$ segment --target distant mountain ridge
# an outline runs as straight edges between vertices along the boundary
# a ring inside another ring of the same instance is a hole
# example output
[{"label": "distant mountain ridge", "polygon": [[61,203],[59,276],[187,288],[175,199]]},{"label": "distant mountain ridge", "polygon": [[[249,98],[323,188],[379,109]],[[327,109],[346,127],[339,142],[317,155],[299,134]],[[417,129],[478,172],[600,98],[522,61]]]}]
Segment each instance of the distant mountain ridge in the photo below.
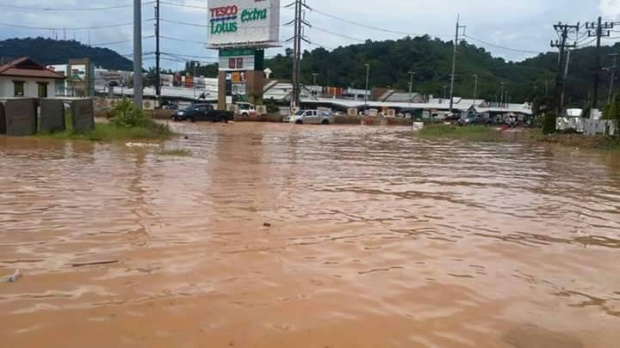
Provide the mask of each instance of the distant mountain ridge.
[{"label": "distant mountain ridge", "polygon": [[27,56],[44,65],[59,64],[67,64],[70,59],[89,58],[93,65],[106,69],[115,70],[124,70],[129,71],[133,70],[133,62],[129,59],[112,50],[106,48],[92,47],[73,40],[57,40],[39,37],[38,38],[8,39],[0,42],[0,61],[6,62],[12,59]]}]

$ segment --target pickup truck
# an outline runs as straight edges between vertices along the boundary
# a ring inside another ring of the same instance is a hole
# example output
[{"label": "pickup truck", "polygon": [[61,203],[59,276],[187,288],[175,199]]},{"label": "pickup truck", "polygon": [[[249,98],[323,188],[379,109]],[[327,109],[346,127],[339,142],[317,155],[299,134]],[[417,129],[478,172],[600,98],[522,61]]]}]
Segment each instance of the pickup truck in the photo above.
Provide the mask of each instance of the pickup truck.
[{"label": "pickup truck", "polygon": [[216,110],[212,105],[208,104],[193,104],[183,110],[177,111],[172,115],[172,121],[188,121],[192,122],[199,121],[203,121],[222,122],[226,123],[230,121],[234,120],[234,112],[228,111]]},{"label": "pickup truck", "polygon": [[334,123],[334,117],[329,114],[329,113],[316,110],[300,110],[293,115],[288,117],[284,117],[284,122],[292,123],[297,124],[317,124],[328,125]]},{"label": "pickup truck", "polygon": [[257,117],[258,114],[256,108],[253,104],[245,103],[237,103],[239,116],[240,115],[246,117]]}]

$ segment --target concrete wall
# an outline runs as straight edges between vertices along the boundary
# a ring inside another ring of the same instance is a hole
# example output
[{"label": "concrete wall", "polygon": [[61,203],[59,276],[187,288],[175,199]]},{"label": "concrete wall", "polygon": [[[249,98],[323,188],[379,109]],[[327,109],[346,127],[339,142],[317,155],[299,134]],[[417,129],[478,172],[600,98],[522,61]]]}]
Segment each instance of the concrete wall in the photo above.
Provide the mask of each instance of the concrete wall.
[{"label": "concrete wall", "polygon": [[51,133],[65,130],[66,128],[64,110],[64,104],[62,100],[44,99],[40,99],[39,102],[40,109],[39,118],[39,132],[46,133]]},{"label": "concrete wall", "polygon": [[7,127],[2,127],[2,131],[6,130],[6,134],[10,136],[24,136],[37,134],[37,112],[35,99],[27,98],[19,98],[17,99],[0,100],[3,105],[3,111],[0,117],[5,123]]},{"label": "concrete wall", "polygon": [[79,133],[89,131],[95,129],[94,116],[95,113],[94,108],[94,103],[92,99],[84,99],[82,100],[76,100],[71,103],[71,113],[74,131]]},{"label": "concrete wall", "polygon": [[38,86],[37,82],[43,82],[48,83],[47,88],[48,98],[53,98],[56,94],[56,80],[52,79],[40,79],[30,78],[14,77],[4,76],[0,78],[0,98],[10,98],[14,97],[14,86],[13,81],[25,81],[24,92],[25,93],[24,97],[37,98],[39,97],[38,92]]}]

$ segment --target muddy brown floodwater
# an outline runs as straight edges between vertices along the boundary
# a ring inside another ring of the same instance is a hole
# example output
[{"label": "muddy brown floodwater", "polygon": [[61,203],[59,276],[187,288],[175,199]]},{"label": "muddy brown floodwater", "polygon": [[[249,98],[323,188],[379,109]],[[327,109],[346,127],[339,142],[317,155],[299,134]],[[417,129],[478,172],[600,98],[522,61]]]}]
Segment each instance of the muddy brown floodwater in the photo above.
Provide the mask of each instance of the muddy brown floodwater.
[{"label": "muddy brown floodwater", "polygon": [[412,138],[408,128],[322,127],[238,123],[176,125],[186,135],[165,145],[191,150],[192,157],[162,157],[160,148],[88,143],[0,138],[0,274],[9,276],[18,268],[24,276],[15,283],[0,282],[0,347],[484,347],[529,348],[618,347],[620,336],[620,156],[519,144],[469,144],[456,141],[423,141]]}]

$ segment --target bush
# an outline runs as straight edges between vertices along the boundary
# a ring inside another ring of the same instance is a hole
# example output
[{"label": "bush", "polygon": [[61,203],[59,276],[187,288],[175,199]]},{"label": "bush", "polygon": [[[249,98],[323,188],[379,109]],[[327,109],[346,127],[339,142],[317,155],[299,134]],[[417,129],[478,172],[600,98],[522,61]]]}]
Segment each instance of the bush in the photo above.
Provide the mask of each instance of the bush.
[{"label": "bush", "polygon": [[50,135],[48,136],[59,139],[69,139],[99,141],[151,140],[159,140],[169,138],[173,133],[167,124],[163,124],[156,122],[150,117],[139,109],[135,108],[133,104],[130,100],[125,99],[116,105],[110,112],[111,118],[109,123],[97,123],[94,130],[83,133],[76,133],[69,127],[63,132]]},{"label": "bush", "polygon": [[557,117],[558,116],[553,113],[548,113],[544,115],[543,120],[542,130],[543,134],[554,134],[556,131],[556,125]]},{"label": "bush", "polygon": [[111,117],[110,123],[119,128],[149,128],[153,123],[152,119],[139,109],[135,107],[133,103],[128,99],[124,99],[119,103],[110,111]]}]

